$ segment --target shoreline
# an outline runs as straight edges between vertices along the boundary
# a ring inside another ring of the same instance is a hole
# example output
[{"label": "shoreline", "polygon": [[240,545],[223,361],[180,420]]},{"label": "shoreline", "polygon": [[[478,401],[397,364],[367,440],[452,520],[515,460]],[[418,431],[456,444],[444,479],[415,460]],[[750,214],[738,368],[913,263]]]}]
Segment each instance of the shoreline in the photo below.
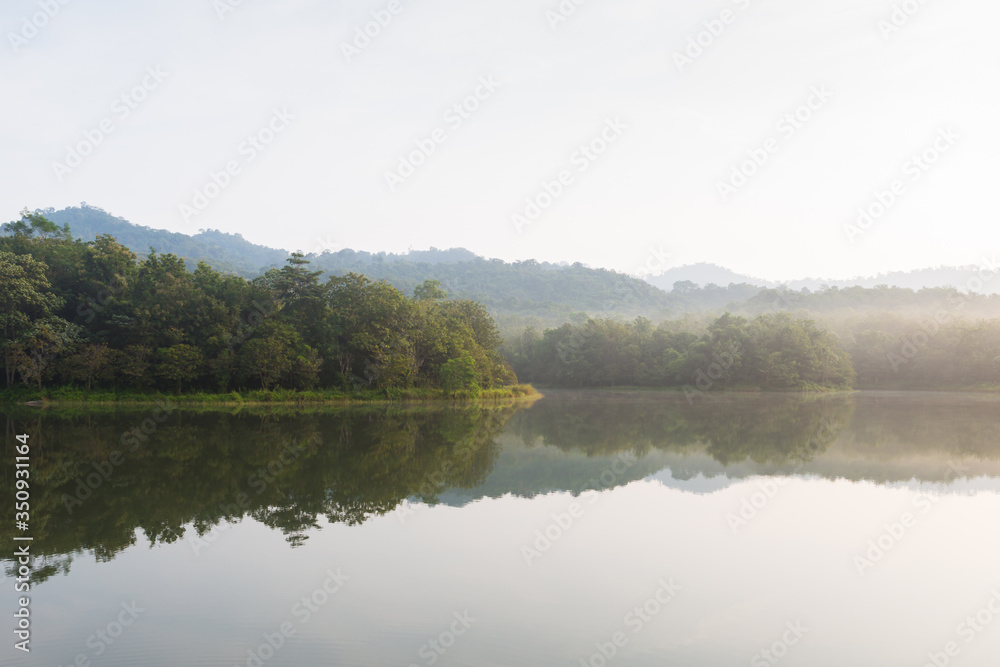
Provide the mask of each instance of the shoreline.
[{"label": "shoreline", "polygon": [[[478,395],[468,391],[451,392],[439,389],[388,389],[346,393],[338,391],[260,390],[215,394],[202,392],[137,394],[108,391],[87,391],[64,387],[52,390],[17,390],[0,392],[0,407],[66,408],[97,407],[141,407],[167,403],[179,407],[201,408],[322,407],[440,404],[488,404],[500,402],[533,402],[544,397],[546,392],[574,392],[600,394],[668,394],[685,395],[683,387],[616,386],[612,387],[547,387],[537,388],[529,383],[479,391]],[[959,387],[877,387],[786,389],[768,389],[749,387],[737,387],[697,391],[697,395],[709,397],[779,395],[825,396],[864,393],[935,393],[1000,395],[1000,386],[963,386]]]},{"label": "shoreline", "polygon": [[67,388],[51,390],[21,390],[0,393],[0,406],[48,408],[55,407],[131,407],[139,407],[167,403],[180,407],[218,407],[222,408],[245,407],[307,407],[437,403],[448,404],[470,404],[512,401],[535,400],[544,396],[531,385],[521,384],[506,387],[483,390],[477,393],[466,390],[451,392],[439,389],[393,389],[358,392],[280,390],[217,393],[193,392],[176,394],[162,393],[141,394],[98,391],[89,392]]}]

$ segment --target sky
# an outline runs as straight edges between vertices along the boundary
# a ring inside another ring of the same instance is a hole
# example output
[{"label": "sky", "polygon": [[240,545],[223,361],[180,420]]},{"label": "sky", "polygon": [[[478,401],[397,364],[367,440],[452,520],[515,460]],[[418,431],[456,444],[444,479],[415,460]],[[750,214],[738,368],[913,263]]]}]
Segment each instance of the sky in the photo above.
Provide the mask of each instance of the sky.
[{"label": "sky", "polygon": [[15,220],[23,208],[61,208],[86,202],[137,224],[187,233],[216,228],[267,246],[310,252],[348,248],[371,251],[464,247],[488,257],[579,263],[635,274],[657,273],[674,266],[707,261],[764,279],[844,278],[943,265],[982,265],[1000,248],[994,193],[1000,147],[1000,43],[994,38],[1000,7],[994,0],[837,0],[507,0],[494,2],[462,0],[178,0],[140,3],[122,0],[6,0],[0,24],[0,86],[4,92],[0,219]]}]

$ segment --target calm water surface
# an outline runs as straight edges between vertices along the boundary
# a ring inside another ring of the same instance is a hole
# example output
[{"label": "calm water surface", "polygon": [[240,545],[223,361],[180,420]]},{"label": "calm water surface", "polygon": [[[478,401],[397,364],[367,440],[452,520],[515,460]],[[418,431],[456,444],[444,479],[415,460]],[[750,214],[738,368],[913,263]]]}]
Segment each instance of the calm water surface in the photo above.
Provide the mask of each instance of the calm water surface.
[{"label": "calm water surface", "polygon": [[[906,666],[994,667],[1000,663],[1000,399],[977,394],[861,393],[817,397],[734,395],[688,400],[674,393],[551,392],[531,406],[358,408],[296,412],[174,412],[130,411],[16,410],[5,413],[3,497],[13,497],[14,434],[31,435],[33,564],[30,655],[13,649],[14,563],[7,554],[1,600],[5,620],[0,665],[444,665]],[[12,512],[4,512],[0,540],[13,545]]]}]

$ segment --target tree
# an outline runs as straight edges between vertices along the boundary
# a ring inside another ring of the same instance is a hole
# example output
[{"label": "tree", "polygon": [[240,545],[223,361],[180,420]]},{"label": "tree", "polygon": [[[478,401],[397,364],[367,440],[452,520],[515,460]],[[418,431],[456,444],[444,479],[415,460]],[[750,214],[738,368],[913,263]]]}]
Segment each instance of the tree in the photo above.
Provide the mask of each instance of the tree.
[{"label": "tree", "polygon": [[31,323],[30,327],[11,347],[11,354],[13,365],[25,384],[33,383],[41,390],[44,375],[52,373],[53,363],[61,353],[71,348],[80,341],[82,330],[59,317],[51,316]]},{"label": "tree", "polygon": [[176,382],[176,391],[180,393],[183,382],[191,382],[199,377],[204,363],[204,355],[199,349],[191,345],[181,343],[159,351],[160,360],[157,366],[157,374],[167,380]]},{"label": "tree", "polygon": [[48,267],[43,263],[35,261],[30,255],[15,255],[8,252],[0,251],[0,328],[2,332],[0,343],[3,348],[6,386],[12,386],[15,372],[12,356],[12,346],[16,343],[27,343],[23,338],[27,333],[33,322],[49,316],[53,310],[61,305],[61,300],[50,292],[51,286],[46,275]]},{"label": "tree", "polygon": [[150,372],[153,356],[153,349],[147,346],[135,345],[130,345],[121,350],[112,350],[112,367],[115,377],[122,379],[127,386],[142,387],[151,384]]},{"label": "tree", "polygon": [[291,383],[295,388],[307,390],[312,388],[319,382],[319,374],[323,360],[314,349],[309,348],[304,354],[299,354],[293,362],[289,374],[289,378]]},{"label": "tree", "polygon": [[811,319],[795,319],[786,312],[759,316],[748,327],[748,349],[747,360],[748,380],[764,387],[779,388],[807,388],[811,386],[850,387],[856,378],[849,356],[830,333],[817,328]]},{"label": "tree", "polygon": [[294,357],[286,341],[273,336],[257,337],[248,342],[241,350],[241,367],[244,374],[248,376],[257,376],[262,389],[269,390],[291,369]]},{"label": "tree", "polygon": [[91,390],[95,379],[104,379],[110,367],[112,355],[106,344],[99,344],[90,343],[80,346],[76,353],[68,357],[63,364],[66,375],[72,380],[79,381],[85,383],[88,391]]},{"label": "tree", "polygon": [[26,208],[21,211],[21,220],[8,223],[7,228],[14,236],[29,237],[36,236],[43,239],[54,239],[71,240],[72,236],[68,224],[61,227],[46,218],[41,213],[31,212]]},{"label": "tree", "polygon": [[414,290],[414,298],[419,301],[439,301],[447,298],[447,293],[441,289],[441,282],[437,280],[426,279],[422,284],[417,286]]},{"label": "tree", "polygon": [[895,342],[895,338],[886,332],[871,329],[861,331],[855,334],[850,353],[852,358],[853,366],[862,385],[876,387],[882,382],[893,377],[893,368],[889,361],[889,355]]},{"label": "tree", "polygon": [[306,388],[310,387],[315,381],[322,361],[313,349],[304,344],[300,335],[291,324],[277,321],[268,321],[260,326],[256,335],[242,347],[239,353],[239,367],[244,378],[255,378],[263,389],[269,390],[284,380],[291,380],[291,384]]},{"label": "tree", "polygon": [[460,357],[448,360],[442,367],[440,373],[442,386],[445,390],[453,392],[460,390],[470,390],[475,392],[479,391],[478,379],[475,367],[475,361],[468,352],[463,352]]},{"label": "tree", "polygon": [[389,380],[382,375],[390,367],[396,368],[401,355],[410,355],[407,342],[413,340],[414,312],[412,303],[394,287],[383,281],[373,282],[364,276],[351,273],[345,276],[332,276],[327,283],[326,297],[330,315],[331,344],[329,353],[336,362],[335,377],[345,387],[356,381],[359,373],[377,377],[381,384]]}]

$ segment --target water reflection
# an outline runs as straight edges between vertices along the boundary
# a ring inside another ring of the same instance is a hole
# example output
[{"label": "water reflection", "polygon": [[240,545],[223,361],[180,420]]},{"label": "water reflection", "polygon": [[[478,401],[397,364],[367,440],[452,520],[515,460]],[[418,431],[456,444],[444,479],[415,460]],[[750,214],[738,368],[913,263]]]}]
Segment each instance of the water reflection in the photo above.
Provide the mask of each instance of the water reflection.
[{"label": "water reflection", "polygon": [[[645,392],[556,392],[529,407],[519,405],[370,407],[317,411],[220,412],[174,411],[150,428],[150,411],[7,411],[3,443],[6,460],[13,456],[14,434],[28,433],[32,444],[32,528],[36,553],[46,557],[35,577],[36,583],[70,567],[74,554],[88,552],[105,562],[136,543],[139,533],[153,546],[207,533],[247,517],[281,532],[293,547],[303,543],[322,518],[328,523],[355,525],[398,508],[403,502],[462,505],[477,498],[605,489],[652,476],[689,491],[714,490],[732,480],[756,474],[804,475],[884,482],[916,480],[945,483],[980,475],[1000,478],[1000,423],[997,400],[989,396],[936,394],[732,395],[699,398],[691,404],[682,395]],[[632,457],[612,477],[602,476],[623,453]],[[13,477],[9,469],[3,476],[4,494],[13,495]],[[14,528],[4,522],[0,538],[9,542]]]},{"label": "water reflection", "polygon": [[[416,495],[431,501],[446,488],[466,488],[482,483],[494,465],[497,453],[496,436],[516,408],[496,407],[355,409],[307,414],[189,412],[175,411],[135,446],[132,433],[149,417],[145,412],[123,411],[78,414],[60,411],[7,414],[5,449],[13,456],[14,434],[28,433],[32,447],[32,525],[36,553],[50,556],[86,550],[105,561],[135,543],[138,528],[153,545],[179,540],[188,524],[199,535],[219,524],[247,516],[284,533],[292,545],[301,543],[320,515],[335,523],[355,524],[393,509],[405,498]],[[36,582],[69,565],[69,557],[52,563],[35,576]],[[9,539],[13,526],[4,525],[2,539]],[[9,475],[4,482],[11,494],[13,481]]]}]

